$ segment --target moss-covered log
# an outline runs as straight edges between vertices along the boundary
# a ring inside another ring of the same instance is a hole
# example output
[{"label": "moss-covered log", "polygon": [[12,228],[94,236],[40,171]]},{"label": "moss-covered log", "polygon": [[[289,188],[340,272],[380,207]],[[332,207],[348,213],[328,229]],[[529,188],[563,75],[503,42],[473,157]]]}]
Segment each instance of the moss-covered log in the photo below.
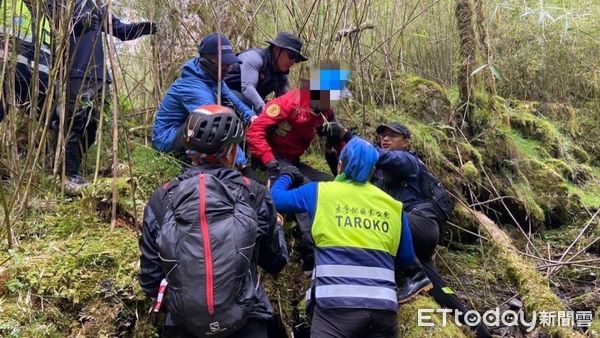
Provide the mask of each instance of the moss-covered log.
[{"label": "moss-covered log", "polygon": [[[549,287],[546,279],[539,274],[533,267],[524,260],[514,247],[510,238],[492,221],[482,213],[478,212],[473,212],[475,217],[479,220],[482,229],[488,236],[494,249],[492,252],[497,260],[499,266],[504,267],[507,276],[514,284],[520,294],[525,306],[526,311],[529,313],[545,311],[567,311],[566,307],[559,298]],[[548,326],[541,327],[541,329],[554,337],[585,337],[581,334],[567,327]]]}]

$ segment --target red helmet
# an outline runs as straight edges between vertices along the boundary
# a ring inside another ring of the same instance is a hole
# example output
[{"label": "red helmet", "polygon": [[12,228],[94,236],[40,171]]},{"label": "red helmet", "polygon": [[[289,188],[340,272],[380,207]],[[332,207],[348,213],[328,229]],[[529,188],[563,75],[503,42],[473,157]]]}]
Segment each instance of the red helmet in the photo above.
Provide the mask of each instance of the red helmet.
[{"label": "red helmet", "polygon": [[244,138],[244,129],[242,121],[234,111],[230,108],[218,105],[205,105],[195,109],[189,115],[186,121],[186,126],[183,143],[185,148],[207,154],[217,154],[224,150],[227,146],[240,143]]}]

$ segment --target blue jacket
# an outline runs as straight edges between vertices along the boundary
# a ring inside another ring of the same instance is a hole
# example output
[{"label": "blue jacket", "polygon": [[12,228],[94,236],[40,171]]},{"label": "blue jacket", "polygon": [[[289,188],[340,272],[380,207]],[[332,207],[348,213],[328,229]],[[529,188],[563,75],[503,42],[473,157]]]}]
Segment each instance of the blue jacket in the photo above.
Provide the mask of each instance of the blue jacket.
[{"label": "blue jacket", "polygon": [[[402,213],[399,245],[395,258],[387,251],[376,250],[349,242],[345,245],[329,245],[321,246],[315,237],[315,261],[316,265],[311,283],[311,289],[307,296],[309,309],[315,303],[322,308],[364,308],[397,311],[395,275],[396,268],[409,264],[415,259],[411,234],[406,214]],[[288,175],[282,175],[274,183],[271,192],[275,206],[279,212],[287,213],[308,212],[313,228],[315,224],[315,217],[318,208],[335,208],[336,203],[346,204],[346,210],[338,205],[338,224],[326,224],[326,227],[342,227],[340,220],[346,216],[355,215],[347,218],[344,228],[348,225],[349,220],[354,219],[355,227],[367,229],[366,221],[373,222],[369,216],[356,216],[359,211],[349,211],[348,205],[358,209],[358,205],[347,204],[349,198],[340,196],[338,201],[326,200],[319,200],[319,192],[326,193],[318,188],[318,184],[335,184],[311,182],[296,189],[289,190],[293,179]],[[368,194],[373,194],[373,190],[379,192],[372,196],[384,196],[383,200],[392,198],[373,186]],[[370,204],[364,201],[360,202],[362,210],[370,209]],[[314,237],[315,227],[310,230]],[[398,203],[400,209],[402,204]]]},{"label": "blue jacket", "polygon": [[386,150],[378,147],[379,155],[379,159],[376,166],[376,171],[372,180],[375,185],[387,193],[395,199],[403,203],[406,211],[410,211],[417,204],[423,202],[421,196],[423,196],[420,187],[418,179],[421,171],[418,158],[416,154],[412,152],[397,150]]},{"label": "blue jacket", "polygon": [[[188,61],[183,67],[181,76],[168,89],[160,105],[154,121],[152,142],[154,147],[160,151],[169,152],[173,143],[177,128],[185,122],[189,113],[200,106],[204,105],[217,103],[217,82],[204,74],[199,65],[197,57]],[[222,98],[222,102],[230,102],[239,113],[240,111],[246,123],[255,114],[252,110],[239,100],[236,95],[231,92],[223,80],[222,83],[221,92]]]}]

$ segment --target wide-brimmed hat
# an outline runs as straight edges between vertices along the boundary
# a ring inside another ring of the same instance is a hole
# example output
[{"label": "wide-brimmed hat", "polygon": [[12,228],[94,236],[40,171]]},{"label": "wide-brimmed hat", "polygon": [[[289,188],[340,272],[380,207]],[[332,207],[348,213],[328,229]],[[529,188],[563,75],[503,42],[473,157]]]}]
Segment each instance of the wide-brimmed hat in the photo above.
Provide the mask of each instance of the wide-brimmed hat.
[{"label": "wide-brimmed hat", "polygon": [[278,32],[277,36],[272,40],[267,41],[269,44],[292,51],[296,53],[296,57],[295,58],[296,62],[301,62],[306,61],[309,59],[300,53],[303,45],[303,44],[299,37],[291,33],[285,32]]}]

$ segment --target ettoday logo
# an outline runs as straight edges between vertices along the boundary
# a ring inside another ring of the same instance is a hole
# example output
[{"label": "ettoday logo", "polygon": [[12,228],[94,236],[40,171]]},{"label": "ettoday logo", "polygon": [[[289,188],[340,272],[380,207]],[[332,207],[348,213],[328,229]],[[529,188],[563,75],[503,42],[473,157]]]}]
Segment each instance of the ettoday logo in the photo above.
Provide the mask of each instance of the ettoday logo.
[{"label": "ettoday logo", "polygon": [[[417,325],[423,327],[432,327],[437,325],[433,320],[433,314],[441,314],[441,326],[447,326],[448,320],[452,320],[458,326],[466,325],[471,326],[476,326],[483,324],[490,328],[497,327],[504,327],[517,326],[524,327],[527,332],[531,332],[538,326],[589,327],[593,318],[593,311],[549,311],[533,312],[529,320],[523,311],[518,311],[509,310],[501,312],[499,308],[487,311],[482,314],[476,311],[472,310],[464,312],[458,310],[444,309],[418,309],[418,321]],[[463,317],[464,325],[458,320]]]}]

